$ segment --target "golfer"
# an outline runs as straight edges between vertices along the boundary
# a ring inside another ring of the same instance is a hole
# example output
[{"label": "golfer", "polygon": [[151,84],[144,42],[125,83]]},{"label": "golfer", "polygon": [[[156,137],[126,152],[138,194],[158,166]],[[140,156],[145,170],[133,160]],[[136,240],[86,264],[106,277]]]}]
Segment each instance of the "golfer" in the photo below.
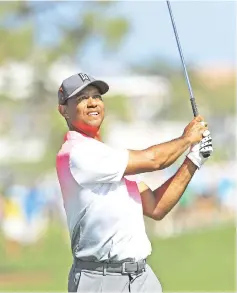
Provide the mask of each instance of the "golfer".
[{"label": "golfer", "polygon": [[[151,254],[151,245],[145,230],[143,215],[147,216],[155,220],[161,220],[178,202],[194,174],[207,159],[202,156],[203,151],[212,152],[212,140],[206,124],[201,116],[196,117],[186,126],[182,135],[171,141],[152,146],[143,150],[114,149],[102,142],[100,134],[100,128],[104,118],[105,110],[102,96],[110,89],[105,81],[97,80],[83,72],[69,77],[63,81],[58,92],[59,112],[66,120],[69,130],[65,136],[65,141],[57,156],[56,166],[64,203],[70,235],[72,252],[74,260],[69,274],[68,287],[68,292],[162,292],[161,284],[146,262],[146,258]],[[146,172],[150,172],[163,169],[171,165],[188,149],[190,150],[183,163],[176,173],[161,186],[153,191],[143,182],[139,181],[137,174]]]}]

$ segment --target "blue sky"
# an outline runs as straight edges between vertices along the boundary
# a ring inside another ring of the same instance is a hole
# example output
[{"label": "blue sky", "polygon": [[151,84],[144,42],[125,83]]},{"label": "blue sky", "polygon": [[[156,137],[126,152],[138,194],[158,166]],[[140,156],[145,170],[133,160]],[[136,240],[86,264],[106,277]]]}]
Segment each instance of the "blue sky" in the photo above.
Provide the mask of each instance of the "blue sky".
[{"label": "blue sky", "polygon": [[[180,59],[167,6],[166,1],[119,1],[114,3],[109,11],[110,16],[121,15],[128,19],[131,24],[131,29],[120,50],[116,55],[104,55],[97,40],[91,42],[83,56],[83,61],[80,65],[85,70],[95,74],[117,74],[125,71],[129,63],[141,63],[155,56],[167,60],[177,66],[181,66]],[[204,66],[210,66],[223,63],[231,66],[235,66],[236,43],[236,2],[232,1],[171,1],[171,4],[185,60],[189,64]],[[62,21],[69,21],[72,13],[77,14],[84,2],[76,2],[77,9],[74,4],[63,9],[62,14]]]},{"label": "blue sky", "polygon": [[[236,16],[235,3],[224,1],[220,2],[192,1],[186,2],[171,2],[173,14],[175,18],[177,30],[180,36],[180,40],[187,60],[193,60],[197,62],[210,62],[218,60],[228,61],[232,62],[234,60],[235,32],[236,28],[235,23]],[[128,3],[124,2],[121,8],[128,11],[127,13],[133,17],[134,28],[134,32],[130,39],[139,44],[139,39],[143,41],[149,49],[150,53],[164,55],[176,59],[177,55],[176,45],[166,3],[165,1],[159,2],[151,2],[147,4],[143,2],[134,4],[132,2]],[[136,52],[141,56],[146,56],[146,51],[142,50],[142,46],[135,46],[140,49]],[[127,48],[132,45],[132,41],[127,44]],[[134,12],[132,15],[132,9]]]},{"label": "blue sky", "polygon": [[[184,56],[186,62],[202,66],[210,66],[221,63],[235,66],[236,43],[236,3],[227,1],[189,1],[181,2],[172,0],[171,4]],[[129,62],[140,62],[148,59],[153,56],[158,56],[167,60],[177,65],[181,64],[166,1],[142,2],[134,2],[122,1],[116,3],[116,14],[123,15],[131,21],[132,29],[121,49],[119,55],[116,59],[112,58],[103,58],[99,63],[100,57],[99,50],[95,47],[91,52],[90,57],[93,56],[96,64],[95,69],[91,68],[90,70],[104,70],[109,73],[114,73],[124,69]],[[86,67],[87,58],[83,64]],[[105,70],[107,64],[109,69]]]}]

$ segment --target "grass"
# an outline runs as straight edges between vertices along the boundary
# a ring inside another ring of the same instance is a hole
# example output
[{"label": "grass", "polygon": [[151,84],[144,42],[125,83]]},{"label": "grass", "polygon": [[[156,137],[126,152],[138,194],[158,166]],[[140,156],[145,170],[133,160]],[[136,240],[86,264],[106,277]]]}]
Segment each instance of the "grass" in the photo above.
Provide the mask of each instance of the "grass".
[{"label": "grass", "polygon": [[[235,229],[234,225],[229,225],[224,227],[218,227],[207,230],[166,239],[162,239],[152,238],[153,252],[148,261],[161,282],[165,292],[184,291],[192,292],[197,291],[213,292],[217,291],[222,292],[235,292]],[[69,246],[63,237],[59,227],[50,228],[50,230],[43,242],[34,247],[24,248],[18,258],[13,257],[11,258],[7,257],[4,252],[4,243],[1,237],[0,246],[0,291],[3,292],[46,292],[66,292],[67,288],[67,276],[71,263],[71,255]]]},{"label": "grass", "polygon": [[162,284],[164,291],[185,291],[192,292],[196,291],[215,292],[236,292],[235,279],[235,263],[236,259],[235,250],[235,229],[233,226],[221,227],[196,233],[183,235],[178,237],[163,240],[153,239],[153,256],[149,258],[149,262]]}]

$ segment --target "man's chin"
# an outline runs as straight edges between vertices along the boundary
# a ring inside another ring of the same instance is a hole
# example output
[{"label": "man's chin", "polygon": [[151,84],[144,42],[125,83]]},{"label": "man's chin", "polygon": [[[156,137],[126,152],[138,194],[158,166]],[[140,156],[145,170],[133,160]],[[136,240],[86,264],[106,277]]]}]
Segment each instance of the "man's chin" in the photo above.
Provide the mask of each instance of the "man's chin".
[{"label": "man's chin", "polygon": [[79,130],[80,131],[88,133],[89,132],[91,133],[92,132],[94,133],[99,131],[101,124],[101,122],[99,121],[97,121],[93,120],[95,121],[89,121],[85,123],[85,122],[83,123],[79,122],[81,123],[76,123],[74,124],[75,128]]},{"label": "man's chin", "polygon": [[89,125],[99,128],[101,127],[101,122],[93,122],[95,123],[92,123]]},{"label": "man's chin", "polygon": [[100,120],[102,119],[98,117],[98,118],[93,119],[86,121],[86,124],[90,126],[100,128],[101,125],[103,121],[104,120]]}]

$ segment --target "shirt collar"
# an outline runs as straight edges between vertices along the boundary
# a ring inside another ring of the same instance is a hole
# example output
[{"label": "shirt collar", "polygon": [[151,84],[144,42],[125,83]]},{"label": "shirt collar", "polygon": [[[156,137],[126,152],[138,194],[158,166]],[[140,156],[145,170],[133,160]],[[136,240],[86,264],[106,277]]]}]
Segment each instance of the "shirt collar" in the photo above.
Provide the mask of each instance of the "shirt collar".
[{"label": "shirt collar", "polygon": [[89,136],[83,133],[75,131],[69,131],[65,134],[64,139],[64,141],[71,140],[73,140],[81,138],[81,136],[89,137]]}]

